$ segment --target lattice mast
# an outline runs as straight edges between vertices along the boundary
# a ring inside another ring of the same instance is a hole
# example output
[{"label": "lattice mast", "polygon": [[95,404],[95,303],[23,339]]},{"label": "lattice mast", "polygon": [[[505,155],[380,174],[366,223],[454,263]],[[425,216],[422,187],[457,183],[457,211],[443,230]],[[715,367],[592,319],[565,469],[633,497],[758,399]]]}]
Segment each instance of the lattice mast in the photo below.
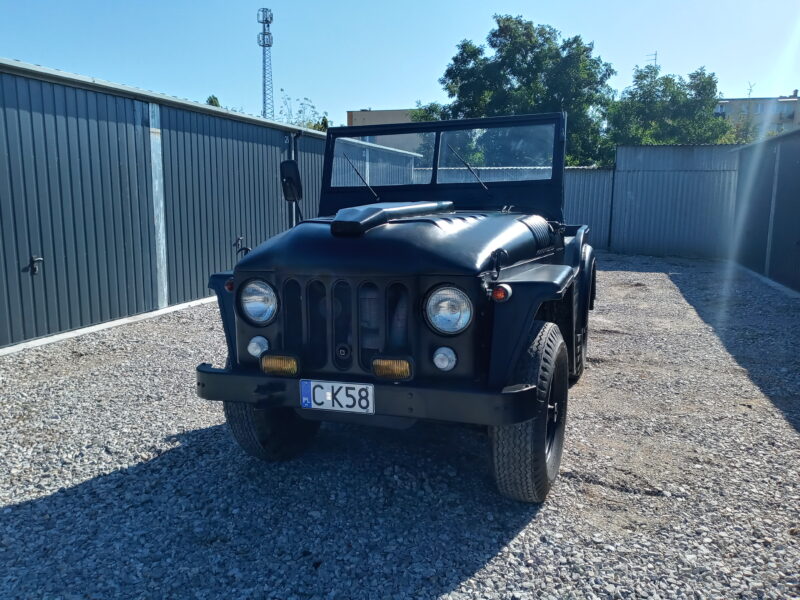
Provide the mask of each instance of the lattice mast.
[{"label": "lattice mast", "polygon": [[262,48],[262,118],[274,119],[273,83],[272,78],[271,55],[271,48],[273,44],[273,37],[270,31],[270,25],[273,20],[273,14],[270,8],[260,8],[257,16],[258,22],[262,24],[262,30],[258,35],[258,43]]}]

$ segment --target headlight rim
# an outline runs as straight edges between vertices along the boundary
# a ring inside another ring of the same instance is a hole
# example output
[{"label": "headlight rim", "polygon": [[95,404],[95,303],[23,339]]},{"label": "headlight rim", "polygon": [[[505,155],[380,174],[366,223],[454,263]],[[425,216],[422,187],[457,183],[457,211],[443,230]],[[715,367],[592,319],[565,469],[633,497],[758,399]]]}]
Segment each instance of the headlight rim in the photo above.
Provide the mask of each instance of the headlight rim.
[{"label": "headlight rim", "polygon": [[[256,327],[265,327],[273,323],[277,317],[280,310],[280,298],[274,286],[264,279],[257,277],[253,277],[243,282],[239,287],[237,291],[237,300],[236,304],[238,312],[243,319],[249,324]],[[266,285],[273,293],[275,300],[275,309],[271,317],[265,321],[259,321],[252,318],[245,309],[242,297],[247,286],[257,282]]]},{"label": "headlight rim", "polygon": [[[422,310],[425,321],[429,327],[435,334],[446,337],[451,337],[462,334],[470,327],[474,320],[475,316],[475,306],[467,292],[459,286],[448,283],[444,283],[433,286],[426,295],[424,300]],[[467,302],[470,309],[470,314],[467,323],[459,330],[452,332],[448,332],[440,329],[434,325],[429,316],[428,311],[428,305],[433,295],[444,289],[452,289],[457,291],[463,295]]]}]

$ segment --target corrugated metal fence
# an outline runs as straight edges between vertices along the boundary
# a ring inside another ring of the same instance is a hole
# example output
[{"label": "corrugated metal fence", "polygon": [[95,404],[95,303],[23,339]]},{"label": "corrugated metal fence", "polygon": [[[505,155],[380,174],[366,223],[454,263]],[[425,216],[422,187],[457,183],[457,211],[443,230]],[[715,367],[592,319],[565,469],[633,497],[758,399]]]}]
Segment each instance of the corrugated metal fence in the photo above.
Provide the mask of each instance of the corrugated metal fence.
[{"label": "corrugated metal fence", "polygon": [[749,268],[800,291],[800,130],[744,147],[740,152],[737,194],[737,211],[731,253],[740,262]]},{"label": "corrugated metal fence", "polygon": [[[0,264],[0,346],[97,323],[207,296],[206,281],[210,272],[232,268],[237,258],[235,243],[241,236],[243,245],[253,246],[285,229],[290,221],[286,204],[281,200],[278,172],[279,161],[292,156],[296,134],[297,157],[304,184],[303,215],[315,215],[320,192],[324,135],[153,93],[0,59]],[[566,221],[591,225],[594,246],[632,253],[726,256],[724,240],[733,230],[736,157],[728,147],[619,148],[616,169],[567,169],[565,184]],[[389,159],[391,173],[375,173],[375,177],[393,177],[413,163],[399,153]],[[370,147],[376,157],[383,150]]]},{"label": "corrugated metal fence", "polygon": [[280,201],[278,164],[292,154],[292,136],[302,132],[297,149],[305,183],[304,214],[315,214],[320,185],[324,135],[169,97],[0,58],[0,286],[0,346],[124,317],[207,296],[208,273],[233,268],[237,255],[234,243],[241,235],[244,245],[253,246],[285,229],[289,222],[286,204]]},{"label": "corrugated metal fence", "polygon": [[589,225],[591,229],[590,234],[591,244],[598,249],[609,249],[609,238],[614,174],[613,169],[566,168],[564,190],[565,195],[564,218],[569,223],[577,223]]},{"label": "corrugated metal fence", "polygon": [[0,72],[0,231],[2,235],[2,260],[0,266],[0,346],[153,309],[155,304],[153,237],[153,207],[151,194],[147,103],[132,99],[109,95]]},{"label": "corrugated metal fence", "polygon": [[697,257],[715,257],[726,256],[734,219],[737,155],[731,146],[651,146],[647,147],[618,147],[613,194],[613,215],[610,244],[616,252]]},{"label": "corrugated metal fence", "polygon": [[286,157],[286,134],[276,129],[171,107],[162,107],[161,112],[161,129],[164,175],[169,304],[179,303],[208,295],[207,284],[209,273],[231,268],[235,254],[234,242],[240,235],[244,243],[254,245],[284,229],[289,221],[285,203],[273,201],[280,197],[277,167]]}]

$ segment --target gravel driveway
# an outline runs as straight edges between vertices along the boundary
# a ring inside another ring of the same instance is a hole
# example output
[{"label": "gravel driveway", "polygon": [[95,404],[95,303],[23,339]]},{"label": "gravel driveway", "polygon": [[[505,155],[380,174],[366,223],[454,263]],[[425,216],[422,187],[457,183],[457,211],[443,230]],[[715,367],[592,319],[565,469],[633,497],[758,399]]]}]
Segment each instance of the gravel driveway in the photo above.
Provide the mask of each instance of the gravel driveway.
[{"label": "gravel driveway", "polygon": [[399,598],[677,597],[682,598],[784,598],[800,596],[800,304],[749,275],[712,262],[601,255],[598,308],[593,314],[588,371],[572,391],[562,476],[541,509],[498,498],[488,476],[485,436],[479,431],[425,423],[403,432],[345,426],[325,426],[311,452],[292,462],[268,466],[245,456],[227,435],[220,405],[194,399],[194,368],[201,361],[224,363],[223,340],[215,305],[210,304],[0,358],[0,597]]}]

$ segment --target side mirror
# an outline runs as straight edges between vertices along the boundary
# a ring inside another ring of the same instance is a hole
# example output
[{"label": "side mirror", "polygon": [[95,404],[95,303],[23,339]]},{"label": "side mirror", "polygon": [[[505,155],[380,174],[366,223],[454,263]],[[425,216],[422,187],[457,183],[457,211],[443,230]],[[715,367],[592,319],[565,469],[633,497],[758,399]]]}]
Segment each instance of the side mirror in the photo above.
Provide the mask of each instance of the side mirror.
[{"label": "side mirror", "polygon": [[297,203],[302,199],[302,185],[298,166],[296,160],[286,160],[281,162],[280,167],[280,175],[284,199],[288,202]]}]

